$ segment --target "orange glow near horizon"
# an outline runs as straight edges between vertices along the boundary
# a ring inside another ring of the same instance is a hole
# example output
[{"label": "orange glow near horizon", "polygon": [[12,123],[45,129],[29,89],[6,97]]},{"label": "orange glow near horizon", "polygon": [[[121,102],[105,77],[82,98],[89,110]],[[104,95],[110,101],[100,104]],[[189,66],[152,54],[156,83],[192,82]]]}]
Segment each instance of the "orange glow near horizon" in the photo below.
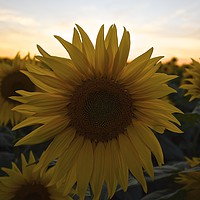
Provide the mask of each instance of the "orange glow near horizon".
[{"label": "orange glow near horizon", "polygon": [[0,58],[6,57],[13,58],[19,52],[22,57],[26,56],[29,52],[32,57],[39,54],[36,45],[38,44],[52,55],[65,57],[69,57],[62,45],[52,36],[56,34],[60,36],[67,41],[71,41],[75,24],[79,24],[88,34],[94,45],[100,25],[104,24],[106,33],[110,25],[116,24],[119,38],[120,39],[122,35],[124,26],[130,32],[131,42],[131,47],[129,56],[129,60],[132,60],[145,52],[153,46],[154,50],[152,57],[161,56],[165,56],[161,61],[164,63],[169,61],[175,56],[178,60],[178,64],[190,64],[192,59],[199,61],[200,54],[199,23],[199,11],[200,1],[195,0],[191,3],[183,0],[181,3],[177,1],[149,1],[145,0],[141,1],[132,0],[116,1],[113,0],[97,2],[90,2],[90,0],[82,2],[78,5],[74,2],[61,1],[59,4],[53,1],[47,1],[46,2],[36,0],[32,2],[24,2],[23,5],[14,0],[6,1],[0,0],[1,4],[0,13]]}]

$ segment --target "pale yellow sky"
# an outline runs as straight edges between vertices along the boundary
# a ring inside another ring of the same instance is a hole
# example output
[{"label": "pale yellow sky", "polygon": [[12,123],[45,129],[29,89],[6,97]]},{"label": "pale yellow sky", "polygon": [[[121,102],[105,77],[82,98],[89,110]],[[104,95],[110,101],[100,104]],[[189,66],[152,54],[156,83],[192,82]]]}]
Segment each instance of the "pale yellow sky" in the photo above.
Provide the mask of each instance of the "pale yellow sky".
[{"label": "pale yellow sky", "polygon": [[169,60],[173,57],[177,57],[182,62],[191,63],[191,58],[199,60],[200,54],[200,25],[199,21],[200,17],[199,9],[200,5],[200,1],[196,0],[192,1],[180,0],[159,1],[153,0],[143,0],[139,1],[133,0],[111,0],[98,2],[89,0],[81,1],[68,1],[64,0],[56,1],[51,0],[19,1],[12,0],[6,1],[0,0],[0,57],[14,57],[19,50],[21,56],[25,56],[29,51],[32,56],[39,54],[35,44],[42,46],[48,52],[53,55],[64,56],[68,56],[65,50],[52,35],[58,35],[71,42],[74,27],[77,22],[88,34],[94,43],[96,38],[97,33],[101,25],[105,23],[105,31],[107,31],[110,25],[115,23],[118,29],[120,39],[124,26],[130,32],[131,38],[131,49],[129,58],[130,60],[138,56],[148,50],[149,48],[154,47],[154,51],[153,56],[164,56],[163,62]]}]

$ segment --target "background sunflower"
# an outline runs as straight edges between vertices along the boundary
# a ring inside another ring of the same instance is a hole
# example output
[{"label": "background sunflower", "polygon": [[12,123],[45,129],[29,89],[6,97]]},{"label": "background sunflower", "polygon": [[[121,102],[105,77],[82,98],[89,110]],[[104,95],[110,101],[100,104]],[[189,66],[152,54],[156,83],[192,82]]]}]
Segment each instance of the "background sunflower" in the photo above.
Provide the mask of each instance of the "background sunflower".
[{"label": "background sunflower", "polygon": [[190,95],[190,101],[191,101],[197,98],[198,100],[200,97],[200,63],[194,60],[193,59],[193,64],[189,67],[191,68],[186,68],[187,76],[189,76],[185,78],[183,84],[182,83],[181,88],[185,89],[186,91],[185,95]]},{"label": "background sunflower", "polygon": [[22,169],[20,172],[20,170],[15,163],[12,163],[12,169],[6,168],[2,168],[2,170],[9,176],[4,176],[0,177],[0,195],[1,199],[10,200],[26,200],[30,199],[37,200],[35,199],[42,200],[72,200],[72,198],[71,197],[64,194],[64,188],[61,183],[59,189],[55,184],[50,186],[48,185],[53,175],[55,166],[51,168],[46,171],[47,172],[41,173],[34,173],[34,169],[36,166],[36,161],[31,151],[30,154],[28,161],[28,163],[23,154],[21,156],[22,165]]},{"label": "background sunflower", "polygon": [[4,126],[10,124],[12,126],[21,121],[26,117],[22,114],[12,111],[13,110],[11,109],[20,103],[9,98],[10,96],[17,95],[16,90],[22,89],[23,90],[31,91],[35,91],[36,89],[35,85],[33,84],[27,76],[20,72],[21,69],[26,70],[25,64],[27,63],[31,63],[31,62],[35,63],[33,59],[32,61],[29,55],[28,55],[23,59],[21,59],[19,54],[16,55],[16,56],[10,64],[7,62],[0,62],[0,106],[1,104],[0,111],[0,125]]}]

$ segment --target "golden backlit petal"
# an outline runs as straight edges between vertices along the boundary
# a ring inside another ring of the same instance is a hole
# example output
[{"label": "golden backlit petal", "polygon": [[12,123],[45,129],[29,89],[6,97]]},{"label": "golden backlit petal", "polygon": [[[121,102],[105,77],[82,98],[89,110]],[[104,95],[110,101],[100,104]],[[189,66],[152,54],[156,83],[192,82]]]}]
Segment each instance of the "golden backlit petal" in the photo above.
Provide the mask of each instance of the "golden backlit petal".
[{"label": "golden backlit petal", "polygon": [[158,119],[158,124],[162,125],[161,121],[159,120],[167,121],[171,121],[176,123],[180,125],[180,123],[172,114],[167,112],[167,111],[160,109],[162,110],[158,110],[150,108],[142,108],[140,107],[139,111],[148,117],[154,119]]},{"label": "golden backlit petal", "polygon": [[174,79],[178,77],[179,76],[173,75],[168,75],[164,73],[155,73],[151,78],[152,81],[156,81],[160,83],[160,84],[167,83],[169,81]]},{"label": "golden backlit petal", "polygon": [[164,162],[163,153],[160,145],[157,139],[154,134],[149,128],[142,124],[143,123],[133,121],[133,127],[138,130],[138,135],[143,142],[152,152],[155,156],[159,165],[163,164]]},{"label": "golden backlit petal", "polygon": [[162,125],[161,125],[156,121],[155,120],[155,119],[150,118],[144,115],[142,115],[144,114],[136,110],[134,113],[137,119],[137,120],[142,122],[148,127],[153,130],[154,130],[159,133],[164,133],[165,129],[166,128]]},{"label": "golden backlit petal", "polygon": [[[57,59],[57,60],[50,57],[45,57],[37,56],[38,59],[46,64],[54,71],[57,76],[61,78],[60,82],[63,84],[62,80],[67,81],[71,79],[76,83],[78,79],[79,81],[80,79],[81,78],[77,75],[77,71],[71,66],[71,63],[66,60],[63,63],[61,59]],[[51,79],[53,80],[53,78],[56,80],[54,81],[58,81],[59,79],[54,75],[55,76]],[[56,86],[56,84],[53,85]],[[63,87],[62,85],[61,89]]]},{"label": "golden backlit petal", "polygon": [[31,115],[35,114],[35,111],[30,111],[32,110],[30,109],[35,110],[36,107],[27,105],[25,104],[26,105],[22,104],[20,105],[13,108],[12,107],[12,111],[16,111],[23,114],[27,115]]},{"label": "golden backlit petal", "polygon": [[[155,64],[157,65],[150,64],[148,63],[146,67],[144,69],[140,74],[139,76],[138,74],[138,78],[131,77],[133,78],[132,81],[130,77],[130,83],[133,82],[138,85],[142,85],[145,81],[149,80],[151,77],[155,75],[156,71],[160,68],[160,64]],[[156,60],[156,61],[161,58],[159,57],[154,59]],[[150,60],[151,62],[151,59]]]},{"label": "golden backlit petal", "polygon": [[57,135],[49,145],[46,150],[41,156],[40,158],[40,162],[37,164],[36,169],[37,170],[42,168],[46,168],[50,162],[59,157],[71,143],[75,136],[75,130],[71,128],[69,128],[65,130]]},{"label": "golden backlit petal", "polygon": [[132,125],[127,128],[128,135],[132,143],[133,146],[134,144],[136,151],[137,149],[138,155],[139,155],[144,166],[144,168],[152,179],[154,178],[154,171],[152,162],[151,157],[151,152],[149,148],[142,142],[138,135],[139,133],[136,128],[135,129]]},{"label": "golden backlit petal", "polygon": [[20,174],[21,174],[21,172],[17,166],[16,163],[12,162],[12,170]]},{"label": "golden backlit petal", "polygon": [[70,144],[70,145],[66,147],[63,153],[59,158],[57,162],[56,167],[55,173],[51,181],[51,184],[53,184],[55,183],[62,178],[63,178],[63,172],[65,172],[65,174],[69,174],[68,173],[74,164],[75,163],[77,162],[77,158],[78,154],[79,153],[84,141],[83,137],[79,136],[75,138],[74,139]]},{"label": "golden backlit petal", "polygon": [[22,128],[26,126],[30,126],[38,124],[44,124],[48,122],[53,120],[55,117],[56,116],[50,116],[44,117],[45,116],[41,117],[30,117],[19,123],[12,128],[12,131],[14,131],[20,128]]},{"label": "golden backlit petal", "polygon": [[158,99],[154,99],[152,100],[141,102],[134,102],[134,104],[137,108],[137,106],[145,108],[151,108],[152,110],[156,109],[154,110],[163,110],[170,113],[182,113],[183,115],[183,112],[171,104],[165,101],[166,100]]},{"label": "golden backlit petal", "polygon": [[134,98],[138,100],[136,101],[150,100],[164,97],[168,95],[168,94],[175,93],[176,91],[176,90],[166,85],[158,85],[156,89],[155,85],[153,89],[152,87],[152,90],[146,90],[145,94],[144,92],[145,91],[141,89],[141,90],[138,89],[134,91],[135,90],[131,90],[130,93],[130,94],[134,95],[132,96],[133,100]]},{"label": "golden backlit petal", "polygon": [[26,66],[27,70],[30,72],[35,73],[41,75],[46,75],[51,77],[55,77],[55,74],[53,72],[46,68],[43,68],[31,63],[27,63]]},{"label": "golden backlit petal", "polygon": [[[40,174],[41,174],[40,177],[41,175],[40,182],[41,184],[45,186],[47,187],[45,188],[48,188],[48,184],[50,181],[55,171],[55,166],[51,166],[51,167],[46,170],[46,171],[42,173],[41,171]],[[34,172],[34,176],[36,174],[35,170]]]},{"label": "golden backlit petal", "polygon": [[64,118],[59,116],[57,116],[52,120],[41,126],[37,128],[27,135],[18,141],[15,145],[16,146],[27,144],[30,145],[44,142],[49,140],[56,136],[59,132],[61,132],[65,129],[68,124]]},{"label": "golden backlit petal", "polygon": [[20,128],[22,128],[26,126],[30,126],[38,124],[44,124],[48,122],[53,120],[55,118],[51,116],[47,116],[49,117],[30,117],[19,123],[12,128],[12,131],[14,131]]},{"label": "golden backlit petal", "polygon": [[85,194],[88,187],[93,168],[93,148],[90,140],[85,139],[82,147],[80,150],[77,160],[77,188],[80,199],[84,200]]},{"label": "golden backlit petal", "polygon": [[27,168],[28,162],[27,162],[25,157],[24,154],[21,154],[22,169],[22,173],[23,173],[25,179],[28,180],[30,176],[30,173],[26,173],[28,172]]},{"label": "golden backlit petal", "polygon": [[[23,108],[23,105],[25,106],[26,105],[31,107],[28,109],[33,112],[37,112],[39,116],[39,114],[47,113],[51,113],[52,116],[57,114],[54,113],[58,113],[58,115],[62,115],[62,112],[65,116],[66,112],[67,114],[66,107],[69,103],[69,97],[57,95],[58,94],[47,94],[49,93],[42,95],[34,95],[31,97],[27,97],[28,101],[26,104],[23,104],[21,107]],[[31,106],[31,105],[35,105],[33,106]],[[17,107],[20,108],[20,106]],[[39,101],[37,100],[40,99]]]},{"label": "golden backlit petal", "polygon": [[[162,74],[155,73],[155,74],[152,75],[152,76],[145,80],[143,79],[144,80],[142,84],[140,83],[142,82],[135,80],[137,79],[132,80],[131,79],[129,83],[126,83],[126,88],[130,90],[135,90],[132,88],[135,88],[137,92],[138,91],[148,90],[146,91],[158,90],[158,87],[162,87],[166,85],[165,82],[169,80],[171,80],[177,76],[173,77],[175,76],[169,76],[167,80],[166,76],[163,76]],[[158,85],[157,83],[159,82],[160,84]],[[140,78],[142,78],[141,76]]]},{"label": "golden backlit petal", "polygon": [[30,151],[28,160],[28,164],[31,164],[35,162],[35,158],[32,151]]},{"label": "golden backlit petal", "polygon": [[105,177],[105,147],[103,143],[101,142],[99,142],[96,146],[94,152],[93,172],[92,172],[90,184],[91,184],[92,192],[93,190],[94,198],[92,199],[98,200],[100,200],[99,199],[101,192]]},{"label": "golden backlit petal", "polygon": [[[40,109],[45,107],[45,108],[42,112],[49,110],[50,113],[53,109],[60,110],[65,109],[69,101],[68,99],[71,97],[68,97],[57,94],[42,93],[44,94],[39,93],[41,94],[34,94],[31,96],[20,97],[20,98],[17,96],[11,97],[11,99],[18,100],[26,105],[30,105],[30,107],[30,111],[38,111]],[[17,107],[18,108],[22,107],[22,109],[24,105],[21,105]],[[16,108],[13,108],[14,111]],[[40,101],[37,100],[40,99]],[[31,105],[35,105],[33,106],[31,106]],[[31,109],[32,107],[32,110]]]},{"label": "golden backlit petal", "polygon": [[44,94],[41,92],[31,92],[23,90],[17,90],[16,93],[26,97],[29,96],[37,95],[40,94]]},{"label": "golden backlit petal", "polygon": [[120,73],[118,79],[124,83],[128,83],[132,78],[132,77],[134,73],[134,77],[140,77],[140,74],[149,61],[150,58],[153,52],[153,48],[152,48],[148,50],[148,51],[141,55],[136,58],[128,64],[126,65],[128,66],[124,67],[122,73]]},{"label": "golden backlit petal", "polygon": [[112,25],[111,25],[109,29],[105,39],[105,43],[106,49],[108,49],[110,45],[110,48],[112,48],[112,52],[115,52],[116,53],[118,49],[118,41],[117,32],[116,25],[114,24]]},{"label": "golden backlit petal", "polygon": [[128,187],[128,178],[129,174],[127,165],[125,161],[124,161],[120,151],[119,150],[119,145],[116,139],[112,139],[111,141],[111,145],[112,159],[114,169],[117,180],[124,191],[126,191]]},{"label": "golden backlit petal", "polygon": [[127,60],[129,55],[130,47],[130,35],[128,31],[127,32],[125,28],[124,29],[123,35],[117,52],[118,53],[116,53],[114,62],[113,67],[113,77],[119,76],[118,75],[120,71],[121,73],[121,71],[127,64]]},{"label": "golden backlit petal", "polygon": [[82,42],[79,34],[77,30],[76,29],[75,27],[74,30],[72,41],[72,44],[76,47],[82,52]]},{"label": "golden backlit petal", "polygon": [[104,36],[104,26],[102,25],[97,36],[95,50],[95,73],[96,73],[101,76],[103,75],[104,68],[107,67],[107,52],[105,47]]},{"label": "golden backlit petal", "polygon": [[68,52],[75,66],[83,75],[88,76],[89,73],[90,75],[90,68],[91,68],[89,63],[86,57],[78,48],[66,41],[60,37],[59,36],[55,36],[55,37],[64,47]]},{"label": "golden backlit petal", "polygon": [[150,69],[153,67],[151,66],[156,66],[158,62],[159,61],[163,58],[165,57],[163,56],[156,56],[158,57],[150,58],[145,68],[144,69],[147,73],[149,68]]},{"label": "golden backlit petal", "polygon": [[[27,103],[27,101],[24,97],[20,96],[11,96],[8,98],[18,102],[23,103]],[[1,103],[1,105],[2,105],[2,104]]]},{"label": "golden backlit petal", "polygon": [[[49,86],[48,84],[43,81],[46,77],[46,80],[49,80],[47,76],[43,75],[43,76],[30,73],[26,71],[20,71],[23,73],[28,76],[31,81],[38,87],[47,92],[54,93],[61,93],[59,92],[63,93],[64,92],[63,88],[62,90],[63,86],[60,88],[57,88],[53,86],[54,87]],[[52,85],[51,83],[50,85]]]},{"label": "golden backlit petal", "polygon": [[50,112],[52,117],[56,116],[60,115],[60,116],[62,115],[66,120],[66,121],[70,120],[67,118],[66,111],[64,110],[56,110],[50,107],[49,106],[49,110],[46,106],[44,110],[41,109],[41,107],[38,107],[27,104],[22,104],[20,105],[13,108],[12,107],[12,111],[16,111],[22,113],[22,114],[26,114],[26,117],[30,116],[41,117],[45,117],[49,115]]},{"label": "golden backlit petal", "polygon": [[112,70],[115,57],[116,54],[118,49],[118,41],[117,30],[115,25],[112,25],[109,29],[105,39],[105,46],[107,50],[108,54],[108,70],[107,68],[109,79],[111,76]]},{"label": "golden backlit petal", "polygon": [[76,24],[77,27],[81,35],[82,39],[82,41],[83,51],[86,56],[88,61],[89,61],[90,65],[93,66],[95,65],[95,59],[94,61],[95,56],[95,52],[94,47],[90,39],[86,33],[80,26]]},{"label": "golden backlit petal", "polygon": [[50,55],[39,45],[37,45],[37,48],[40,53],[45,57],[50,57]]},{"label": "golden backlit petal", "polygon": [[20,173],[22,172],[19,173],[14,170],[2,167],[1,170],[8,174],[9,177],[12,177],[13,184],[15,184],[19,185],[19,184],[23,185],[25,182],[25,180],[22,174]]},{"label": "golden backlit petal", "polygon": [[[25,98],[28,100],[28,104],[34,105],[38,107],[51,106],[56,108],[54,109],[58,109],[58,108],[63,106],[63,107],[65,106],[66,108],[66,102],[68,101],[69,97],[68,97],[58,94],[42,93],[44,94],[36,94],[32,96],[28,97]],[[62,104],[59,106],[55,104],[57,104]],[[39,102],[38,100],[39,98]]]},{"label": "golden backlit petal", "polygon": [[[4,187],[3,189],[2,187],[2,191],[3,191],[1,195],[1,198],[4,199],[10,199],[14,198],[14,192],[12,193],[11,194],[10,190],[7,192],[5,192],[5,188],[6,188],[8,187]],[[10,188],[9,187],[9,189],[10,189]],[[0,191],[1,191],[1,190],[0,189]]]},{"label": "golden backlit petal", "polygon": [[[168,111],[160,110],[160,113],[158,110],[147,108],[149,109],[145,109],[140,107],[139,111],[141,114],[141,115],[137,115],[139,114],[138,112],[134,114],[137,116],[137,117],[143,119],[142,121],[146,123],[146,118],[147,119],[151,119],[156,121],[156,123],[152,123],[152,125],[160,125],[168,129],[173,130],[176,132],[181,133],[182,131],[173,124],[170,121],[174,122],[180,125],[179,121],[170,113],[166,112]],[[142,117],[140,116],[142,115]],[[150,120],[147,120],[148,121]]]},{"label": "golden backlit petal", "polygon": [[142,185],[144,192],[147,192],[147,186],[146,181],[143,174],[142,166],[142,162],[130,140],[126,135],[120,134],[119,137],[118,142],[119,140],[120,152],[121,152],[123,157],[126,162],[128,167],[133,175],[139,182]]},{"label": "golden backlit petal", "polygon": [[183,133],[183,131],[181,130],[175,125],[171,122],[166,120],[162,120],[160,121],[163,125],[163,126],[167,127],[165,128],[173,132],[178,133]]},{"label": "golden backlit petal", "polygon": [[75,162],[75,165],[72,167],[71,168],[69,172],[65,178],[64,177],[65,181],[64,184],[65,188],[64,190],[64,194],[69,194],[72,189],[73,185],[75,184],[77,180],[77,176],[76,172],[77,166]]},{"label": "golden backlit petal", "polygon": [[7,176],[4,176],[0,177],[0,191],[6,192],[5,191],[8,193],[12,193],[13,191],[13,193],[20,187],[19,183],[17,184],[12,182],[15,182],[13,181],[12,181],[12,177]]},{"label": "golden backlit petal", "polygon": [[107,187],[108,197],[111,198],[114,194],[116,190],[117,182],[116,177],[114,171],[112,152],[111,145],[109,141],[106,145],[105,150],[105,180]]}]

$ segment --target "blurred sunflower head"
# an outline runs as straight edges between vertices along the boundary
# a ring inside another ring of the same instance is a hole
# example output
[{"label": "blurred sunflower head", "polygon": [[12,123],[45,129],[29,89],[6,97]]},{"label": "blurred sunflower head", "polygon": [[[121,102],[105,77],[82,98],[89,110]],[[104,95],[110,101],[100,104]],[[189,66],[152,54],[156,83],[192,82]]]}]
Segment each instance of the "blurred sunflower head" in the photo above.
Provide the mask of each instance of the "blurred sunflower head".
[{"label": "blurred sunflower head", "polygon": [[179,177],[176,177],[176,182],[180,184],[181,185],[183,185],[183,189],[187,190],[186,191],[187,196],[186,199],[189,200],[198,200],[200,195],[200,171],[190,171],[192,172],[179,173]]},{"label": "blurred sunflower head", "polygon": [[184,80],[182,85],[180,86],[182,89],[186,89],[188,91],[184,94],[186,95],[190,95],[191,97],[189,101],[191,101],[195,99],[199,99],[200,97],[200,63],[194,60],[193,59],[193,63],[190,68],[186,68],[187,75],[188,77]]},{"label": "blurred sunflower head", "polygon": [[72,200],[72,198],[68,195],[69,196],[64,195],[64,188],[61,184],[59,188],[58,188],[56,184],[50,186],[48,185],[50,182],[52,178],[54,171],[55,167],[50,168],[46,172],[42,173],[34,173],[34,169],[36,166],[36,161],[31,151],[30,154],[28,163],[23,154],[21,155],[22,163],[22,171],[17,167],[15,163],[12,163],[12,169],[6,168],[2,168],[2,170],[9,176],[6,176],[0,177],[0,195],[1,199],[10,200]]},{"label": "blurred sunflower head", "polygon": [[57,181],[64,176],[69,176],[73,177],[65,189],[76,183],[79,196],[82,200],[89,184],[92,189],[94,199],[98,199],[104,182],[107,186],[108,196],[112,197],[115,192],[118,182],[125,192],[128,186],[128,177],[129,171],[141,184],[146,193],[147,187],[143,172],[144,168],[153,179],[154,174],[151,153],[156,157],[160,166],[163,162],[163,154],[159,143],[152,130],[163,133],[165,129],[178,133],[182,132],[174,123],[181,124],[173,115],[173,112],[182,112],[161,98],[175,91],[165,83],[176,76],[156,72],[160,66],[158,62],[162,57],[151,58],[153,48],[127,64],[130,47],[130,34],[125,28],[119,45],[117,31],[115,24],[110,27],[106,36],[104,38],[104,25],[100,29],[94,47],[88,36],[78,24],[74,31],[72,43],[66,41],[59,36],[55,36],[69,53],[70,59],[52,56],[38,46],[39,51],[43,55],[36,58],[48,65],[53,71],[39,71],[33,66],[29,65],[28,70],[23,72],[32,80],[34,84],[46,92],[37,93],[18,91],[23,97],[11,98],[24,103],[13,109],[19,112],[32,112],[32,116],[15,126],[13,130],[34,124],[42,124],[41,126],[20,140],[16,145],[40,143],[52,139],[53,140],[41,158],[38,166],[38,170],[46,168],[51,161],[57,158],[56,170],[52,183]]},{"label": "blurred sunflower head", "polygon": [[170,63],[162,64],[158,71],[162,73],[165,73],[169,75],[175,74],[175,69],[173,68],[175,68],[173,64],[174,63],[172,63],[168,62]]},{"label": "blurred sunflower head", "polygon": [[18,95],[15,91],[21,89],[19,90],[35,91],[35,86],[28,77],[24,74],[19,71],[22,70],[26,70],[24,65],[28,62],[32,62],[34,63],[35,62],[31,60],[29,55],[28,55],[23,59],[21,59],[19,54],[18,53],[12,62],[12,65],[7,64],[9,63],[4,62],[0,63],[0,106],[1,104],[0,111],[0,125],[6,125],[10,122],[12,126],[16,124],[24,119],[24,115],[11,110],[14,107],[19,104],[19,102],[11,99],[9,97],[14,95]]}]

